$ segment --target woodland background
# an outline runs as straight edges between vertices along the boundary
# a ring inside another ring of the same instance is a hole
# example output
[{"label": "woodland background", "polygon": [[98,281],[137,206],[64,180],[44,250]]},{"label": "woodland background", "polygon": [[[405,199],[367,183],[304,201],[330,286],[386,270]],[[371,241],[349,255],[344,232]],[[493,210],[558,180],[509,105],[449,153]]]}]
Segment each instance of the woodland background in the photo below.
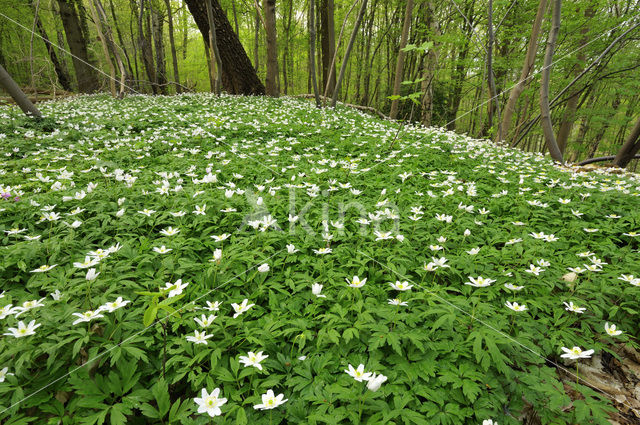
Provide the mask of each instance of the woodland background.
[{"label": "woodland background", "polygon": [[[563,160],[575,162],[599,156],[625,153],[613,162],[636,171],[639,162],[631,159],[640,147],[640,38],[640,1],[628,0],[354,0],[266,0],[261,4],[254,0],[93,0],[0,0],[0,63],[35,100],[77,92],[111,91],[115,96],[127,93],[171,94],[189,91],[224,91],[235,94],[304,95],[316,92],[337,100],[377,111],[385,116],[441,127],[481,138],[488,138],[534,152],[545,152],[552,136]],[[545,112],[545,68],[547,72],[550,132],[544,132]]]}]

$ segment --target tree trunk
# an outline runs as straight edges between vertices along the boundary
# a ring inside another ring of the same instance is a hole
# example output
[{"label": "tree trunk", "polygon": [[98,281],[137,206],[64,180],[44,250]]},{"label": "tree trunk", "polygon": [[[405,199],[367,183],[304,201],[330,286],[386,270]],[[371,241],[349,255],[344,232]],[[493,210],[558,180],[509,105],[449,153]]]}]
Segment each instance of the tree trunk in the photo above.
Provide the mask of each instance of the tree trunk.
[{"label": "tree trunk", "polygon": [[58,81],[62,87],[66,91],[72,91],[71,83],[70,78],[67,71],[59,60],[56,53],[55,49],[51,43],[39,17],[36,16],[36,25],[39,33],[45,45],[54,68]]},{"label": "tree trunk", "polygon": [[494,76],[493,65],[494,32],[493,23],[493,0],[488,0],[488,36],[487,59],[487,78],[489,94],[489,98],[487,107],[488,117],[488,124],[487,128],[490,129],[493,127],[493,120],[495,111],[499,109],[497,93]]},{"label": "tree trunk", "polygon": [[266,94],[270,96],[279,97],[277,43],[277,38],[275,8],[276,0],[263,0],[263,5],[265,21],[266,41],[267,70],[265,82],[266,90]]},{"label": "tree trunk", "polygon": [[333,94],[331,105],[333,107],[335,107],[342,82],[345,73],[346,67],[348,63],[349,57],[363,17],[369,0],[363,0],[363,2],[360,9],[348,44],[345,52],[341,66],[340,73],[338,76]]},{"label": "tree trunk", "polygon": [[42,116],[39,110],[33,104],[15,82],[1,64],[0,67],[0,86],[14,99],[16,103],[26,115],[30,117],[41,118]]},{"label": "tree trunk", "polygon": [[[435,43],[428,51],[427,56],[423,62],[423,80],[421,83],[421,89],[424,94],[421,103],[421,123],[425,126],[431,126],[433,118],[433,82],[435,77],[435,73],[437,58],[437,53]],[[437,36],[437,26],[435,25],[433,1],[429,0],[427,4],[427,26],[430,30],[431,36]]]},{"label": "tree trunk", "polygon": [[[126,79],[129,84],[131,84],[131,80],[134,73],[131,63],[130,58],[125,46],[124,40],[117,21],[116,17],[115,8],[112,0],[109,1],[110,10],[116,32],[120,46],[125,57],[127,64],[127,70]],[[131,28],[132,33],[134,28]]]},{"label": "tree trunk", "polygon": [[625,168],[634,157],[640,150],[640,117],[639,117],[630,133],[628,137],[616,155],[613,161],[613,165],[623,168]]},{"label": "tree trunk", "polygon": [[316,72],[315,55],[316,30],[315,25],[315,4],[314,0],[310,0],[309,11],[309,22],[308,24],[310,36],[309,49],[310,75],[312,83],[316,107],[319,108],[321,107],[318,88]]},{"label": "tree trunk", "polygon": [[81,22],[72,0],[58,0],[59,10],[69,49],[72,55],[72,59],[77,79],[79,92],[88,93],[95,92],[99,87],[99,82],[96,74],[89,60],[87,48],[87,41],[83,35]]},{"label": "tree trunk", "polygon": [[178,94],[182,92],[179,75],[177,55],[176,51],[174,35],[173,13],[171,8],[171,4],[170,0],[165,0],[165,4],[167,11],[168,23],[169,37],[170,47],[172,58],[172,62],[174,79],[174,83],[175,89]]},{"label": "tree trunk", "polygon": [[563,163],[562,153],[557,144],[553,131],[550,113],[549,100],[549,84],[552,62],[556,43],[560,27],[561,9],[562,0],[554,0],[553,7],[552,23],[548,39],[542,76],[540,95],[541,121],[546,144],[552,158],[558,162]]},{"label": "tree trunk", "polygon": [[[143,65],[150,83],[153,94],[158,94],[158,90],[152,50],[150,38],[145,32],[144,23],[145,17],[148,18],[148,14],[145,11],[145,0],[141,0],[140,5],[140,9],[138,19],[139,43]],[[149,23],[147,18],[147,29],[149,27]]]},{"label": "tree trunk", "polygon": [[335,90],[336,80],[335,62],[332,70],[331,65],[336,52],[335,39],[334,0],[321,0],[320,9],[320,19],[322,66],[323,83],[322,87],[329,87],[329,91],[325,90],[325,96],[331,96]]},{"label": "tree trunk", "polygon": [[259,10],[256,9],[255,13],[254,28],[255,29],[254,36],[254,65],[256,72],[258,72],[260,63],[259,58],[259,47],[260,23],[261,25]]},{"label": "tree trunk", "polygon": [[103,52],[108,65],[110,74],[109,83],[110,90],[113,97],[118,97],[118,92],[116,86],[117,79],[116,78],[116,71],[111,56],[111,54],[106,35],[103,27],[103,23],[101,18],[98,14],[94,0],[89,0],[89,6],[101,45],[103,49]]},{"label": "tree trunk", "polygon": [[[409,33],[412,16],[413,6],[413,0],[407,0],[406,8],[399,49],[397,57],[393,90],[393,96],[400,96],[401,83],[403,79],[404,60],[405,54],[404,49],[406,46]],[[396,119],[398,112],[399,98],[394,98],[391,103],[390,118]]]},{"label": "tree trunk", "polygon": [[115,59],[117,65],[120,73],[120,82],[119,97],[123,97],[126,90],[126,85],[127,73],[119,51],[114,39],[112,31],[109,25],[107,16],[103,5],[100,0],[94,0],[97,14],[101,24],[108,48]]},{"label": "tree trunk", "polygon": [[[222,88],[230,94],[261,95],[265,94],[265,88],[258,78],[254,69],[244,49],[217,0],[211,0],[215,25],[216,36],[222,67]],[[187,5],[207,45],[209,28],[205,5],[199,0],[186,0]]]},{"label": "tree trunk", "polygon": [[158,86],[159,92],[165,96],[167,93],[167,83],[165,55],[163,29],[163,17],[158,7],[152,6],[151,10],[152,28],[152,33],[155,51],[156,75],[156,79]]},{"label": "tree trunk", "polygon": [[[579,96],[580,90],[577,90],[572,93],[567,102],[561,121],[557,137],[557,141],[560,151],[564,154],[569,136],[572,130],[575,119],[575,114],[578,108]],[[574,69],[574,76],[578,76],[583,71],[586,58],[586,54],[584,48],[589,41],[588,33],[590,27],[586,24],[581,31],[582,38],[580,42],[580,49],[577,55],[578,62]],[[595,9],[592,3],[585,11],[584,15],[588,23],[595,16]]]},{"label": "tree trunk", "polygon": [[548,0],[540,0],[535,20],[533,24],[531,35],[529,41],[525,58],[518,82],[515,85],[511,90],[507,103],[503,109],[502,116],[502,123],[497,134],[496,142],[500,142],[507,139],[509,132],[514,111],[519,97],[529,83],[529,76],[534,66],[536,54],[538,46],[538,40],[544,16],[547,6]]},{"label": "tree trunk", "polygon": [[216,33],[216,27],[213,13],[213,9],[211,0],[206,0],[207,17],[209,28],[208,36],[209,68],[211,84],[211,91],[218,94],[221,92],[222,68]]}]

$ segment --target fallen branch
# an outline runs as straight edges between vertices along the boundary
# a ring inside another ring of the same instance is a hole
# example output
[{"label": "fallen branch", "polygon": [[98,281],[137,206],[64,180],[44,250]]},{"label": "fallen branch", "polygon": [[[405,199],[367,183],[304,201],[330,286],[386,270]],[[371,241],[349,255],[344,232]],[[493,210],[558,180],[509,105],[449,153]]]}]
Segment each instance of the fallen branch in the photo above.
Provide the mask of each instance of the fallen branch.
[{"label": "fallen branch", "polygon": [[[592,158],[582,161],[575,165],[582,166],[587,165],[592,163],[608,161],[613,161],[611,160],[615,159],[615,155],[611,155],[613,156],[607,156]],[[640,159],[640,155],[636,155],[632,158],[635,159]]]},{"label": "fallen branch", "polygon": [[[381,112],[373,107],[345,103],[341,103],[345,106],[360,110],[366,112],[374,114],[383,119],[387,120],[391,120],[391,118],[385,115]],[[302,98],[307,99],[315,99],[315,94],[301,94],[299,95],[295,95],[294,97]],[[331,98],[325,96],[319,95],[319,98],[324,102],[331,100]]]}]

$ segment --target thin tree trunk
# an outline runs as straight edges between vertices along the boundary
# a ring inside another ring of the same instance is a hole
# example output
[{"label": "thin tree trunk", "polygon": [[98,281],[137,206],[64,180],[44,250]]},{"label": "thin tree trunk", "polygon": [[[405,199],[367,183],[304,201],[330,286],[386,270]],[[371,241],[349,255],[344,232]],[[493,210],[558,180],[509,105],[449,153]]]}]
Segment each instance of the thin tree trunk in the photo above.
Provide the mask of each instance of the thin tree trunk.
[{"label": "thin tree trunk", "polygon": [[117,83],[115,67],[112,60],[106,38],[102,27],[101,20],[96,11],[96,8],[93,0],[89,0],[89,7],[103,51],[104,56],[106,61],[109,68],[109,85],[112,97],[117,97],[117,95],[116,81]]},{"label": "thin tree trunk", "polygon": [[[119,46],[124,54],[127,65],[127,79],[129,83],[134,73],[132,67],[129,55],[127,51],[121,31],[119,27],[118,22],[116,17],[115,8],[112,0],[109,0],[110,10],[116,32],[120,46]],[[133,31],[133,28],[130,29]]]},{"label": "thin tree trunk", "polygon": [[[437,58],[437,52],[435,43],[429,50],[426,58],[423,63],[424,68],[423,76],[423,80],[421,83],[421,88],[424,94],[421,103],[421,123],[425,126],[431,126],[433,119],[433,82],[435,77],[435,73]],[[433,1],[429,0],[427,4],[427,26],[433,36],[437,35],[437,26],[435,25]]]},{"label": "thin tree trunk", "polygon": [[626,140],[616,155],[613,161],[613,165],[623,168],[625,168],[634,157],[640,150],[640,117],[639,117]]},{"label": "thin tree trunk", "polygon": [[[575,119],[575,114],[578,108],[580,90],[575,90],[567,101],[567,103],[561,121],[557,137],[557,141],[560,151],[564,154],[569,136],[572,130]],[[580,49],[577,55],[578,63],[574,70],[574,76],[578,75],[583,71],[586,58],[586,54],[583,48],[589,41],[588,33],[590,28],[586,24],[581,31],[582,38],[580,42]],[[595,16],[595,9],[592,3],[585,11],[584,15],[588,23]]]},{"label": "thin tree trunk", "polygon": [[[145,0],[141,0],[138,21],[139,41],[141,54],[143,65],[152,88],[153,95],[158,93],[157,81],[150,38],[145,34],[144,27],[144,23],[146,15],[145,10]],[[146,25],[149,26],[148,20]]]},{"label": "thin tree trunk", "polygon": [[261,23],[260,18],[259,12],[256,8],[255,15],[254,26],[255,30],[254,37],[254,66],[257,72],[259,71],[259,67],[260,63],[259,58],[259,45],[260,23]]},{"label": "thin tree trunk", "polygon": [[0,86],[14,99],[16,103],[26,115],[30,117],[41,118],[42,116],[40,112],[19,87],[11,77],[2,65],[0,65]]},{"label": "thin tree trunk", "polygon": [[310,0],[309,11],[309,22],[308,24],[310,36],[309,49],[310,74],[312,83],[316,107],[319,108],[321,107],[316,74],[315,53],[316,32],[315,21],[315,4],[314,0]]},{"label": "thin tree trunk", "polygon": [[236,9],[235,0],[232,0],[232,10],[234,19],[235,27],[235,32],[239,37],[239,30],[238,19]]},{"label": "thin tree trunk", "polygon": [[556,43],[560,27],[561,9],[562,0],[554,0],[553,7],[552,24],[547,44],[540,91],[541,121],[546,144],[552,158],[558,162],[563,163],[562,153],[557,144],[553,131],[550,113],[549,100],[549,83],[551,71],[551,67]]},{"label": "thin tree trunk", "polygon": [[87,42],[81,29],[82,25],[81,19],[76,12],[74,4],[71,0],[58,0],[59,10],[68,45],[72,55],[72,60],[77,79],[79,91],[83,93],[90,93],[96,91],[99,87],[99,82],[96,74],[89,60],[87,48]]},{"label": "thin tree trunk", "polygon": [[515,86],[511,89],[508,101],[503,109],[502,116],[502,123],[497,134],[496,142],[500,142],[507,139],[511,125],[513,115],[518,99],[528,84],[529,82],[529,76],[534,66],[538,44],[538,40],[541,29],[542,23],[547,6],[548,0],[540,0],[535,20],[534,21],[525,57],[519,79]]},{"label": "thin tree trunk", "polygon": [[277,38],[275,8],[276,0],[263,0],[263,5],[265,21],[266,41],[267,70],[265,82],[266,90],[266,94],[270,96],[279,97],[278,76]]},{"label": "thin tree trunk", "polygon": [[395,73],[395,77],[392,94],[395,98],[392,100],[390,114],[390,118],[395,119],[398,113],[398,109],[401,84],[403,77],[403,72],[405,53],[404,49],[406,46],[409,33],[413,9],[413,0],[407,0],[406,8],[399,49],[397,57]]},{"label": "thin tree trunk", "polygon": [[351,51],[361,23],[363,17],[369,0],[363,0],[360,10],[358,15],[346,50],[343,59],[339,75],[338,76],[335,89],[333,93],[331,105],[333,107],[335,107],[342,82],[348,62]]},{"label": "thin tree trunk", "polygon": [[71,85],[70,78],[67,71],[59,60],[55,50],[51,43],[39,17],[36,17],[36,25],[38,32],[42,39],[45,45],[54,68],[58,81],[62,87],[66,91],[72,91],[72,87]]},{"label": "thin tree trunk", "polygon": [[108,48],[115,59],[117,65],[120,73],[120,88],[118,94],[119,97],[123,97],[126,90],[126,85],[127,73],[119,51],[114,39],[112,31],[109,25],[107,16],[103,5],[100,0],[94,0],[94,4],[100,21]]},{"label": "thin tree trunk", "polygon": [[493,0],[488,0],[488,37],[487,60],[487,80],[489,92],[489,103],[487,107],[488,117],[488,124],[487,128],[490,129],[493,127],[493,120],[494,114],[499,108],[494,76],[493,65],[494,32],[493,23]]},{"label": "thin tree trunk", "polygon": [[176,51],[174,35],[173,14],[170,0],[165,0],[165,5],[167,10],[168,24],[169,35],[170,47],[172,58],[174,81],[175,89],[178,94],[182,92],[179,75],[177,55]]},{"label": "thin tree trunk", "polygon": [[220,59],[220,52],[219,52],[216,34],[216,29],[211,0],[206,0],[207,17],[209,26],[209,35],[208,39],[210,48],[210,64],[211,86],[211,91],[220,94],[221,90],[222,72],[222,65]]}]

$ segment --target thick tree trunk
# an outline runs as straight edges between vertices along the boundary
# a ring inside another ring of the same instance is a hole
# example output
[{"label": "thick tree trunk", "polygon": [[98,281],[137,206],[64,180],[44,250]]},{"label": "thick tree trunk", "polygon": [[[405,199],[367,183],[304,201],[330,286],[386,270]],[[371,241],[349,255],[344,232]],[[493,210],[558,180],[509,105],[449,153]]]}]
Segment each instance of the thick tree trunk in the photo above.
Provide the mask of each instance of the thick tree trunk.
[{"label": "thick tree trunk", "polygon": [[[405,54],[404,49],[406,46],[412,17],[413,7],[413,0],[407,0],[404,20],[399,49],[397,57],[394,83],[392,96],[400,96],[400,90],[403,79],[404,62]],[[398,112],[399,98],[394,98],[391,103],[390,116],[394,120],[397,116]]]},{"label": "thick tree trunk", "polygon": [[16,103],[27,116],[38,118],[42,117],[40,112],[33,104],[15,82],[1,64],[0,67],[0,87],[4,89],[15,101]]},{"label": "thick tree trunk", "polygon": [[279,97],[277,43],[275,7],[276,0],[263,0],[263,6],[265,19],[266,41],[267,70],[265,83],[267,96]]},{"label": "thick tree trunk", "polygon": [[36,25],[39,33],[45,45],[54,68],[58,81],[62,87],[66,91],[72,91],[71,83],[70,78],[67,71],[63,65],[59,60],[56,53],[55,49],[51,43],[41,21],[36,16]]},{"label": "thick tree trunk", "polygon": [[96,73],[89,60],[87,49],[87,41],[83,34],[81,21],[76,11],[73,0],[58,0],[59,10],[68,45],[72,56],[73,65],[76,73],[79,91],[85,93],[95,92],[99,87],[99,82]]},{"label": "thick tree trunk", "polygon": [[639,117],[630,133],[628,137],[618,152],[613,161],[613,165],[623,168],[625,168],[628,164],[640,150],[640,117]]},{"label": "thick tree trunk", "polygon": [[341,66],[340,73],[338,76],[332,98],[331,106],[335,107],[340,89],[344,76],[349,57],[363,17],[369,0],[363,0],[362,4],[360,9],[348,44],[345,52]]},{"label": "thick tree trunk", "polygon": [[[325,96],[331,96],[335,90],[336,78],[335,62],[333,60],[336,52],[335,39],[334,2],[334,0],[321,0],[320,9],[320,21],[322,64],[322,70],[323,82],[322,87],[329,87],[329,90],[325,90]],[[333,70],[331,66],[332,62],[334,63]]]},{"label": "thick tree trunk", "polygon": [[515,86],[511,89],[508,101],[503,110],[502,115],[502,122],[495,141],[500,142],[507,139],[510,129],[514,111],[519,98],[529,82],[529,76],[534,66],[536,54],[538,46],[538,40],[545,12],[548,4],[548,0],[540,0],[540,1],[530,37],[525,58],[519,79]]},{"label": "thick tree trunk", "polygon": [[[261,95],[265,94],[265,88],[258,78],[254,69],[241,43],[227,19],[226,15],[220,6],[217,0],[211,0],[215,25],[216,38],[222,65],[222,88],[230,94]],[[205,4],[198,0],[186,0],[187,5],[207,45],[209,28]]]},{"label": "thick tree trunk", "polygon": [[553,131],[550,113],[549,100],[549,83],[551,71],[551,67],[556,43],[560,27],[561,11],[561,6],[562,0],[554,0],[553,7],[552,23],[548,39],[541,82],[540,95],[541,121],[546,144],[552,158],[556,161],[563,163],[562,153],[557,144]]},{"label": "thick tree trunk", "polygon": [[165,4],[167,11],[168,22],[169,38],[172,61],[174,79],[174,83],[175,89],[178,94],[182,92],[179,75],[177,55],[176,51],[174,35],[173,13],[171,8],[171,4],[170,0],[165,0]]}]

